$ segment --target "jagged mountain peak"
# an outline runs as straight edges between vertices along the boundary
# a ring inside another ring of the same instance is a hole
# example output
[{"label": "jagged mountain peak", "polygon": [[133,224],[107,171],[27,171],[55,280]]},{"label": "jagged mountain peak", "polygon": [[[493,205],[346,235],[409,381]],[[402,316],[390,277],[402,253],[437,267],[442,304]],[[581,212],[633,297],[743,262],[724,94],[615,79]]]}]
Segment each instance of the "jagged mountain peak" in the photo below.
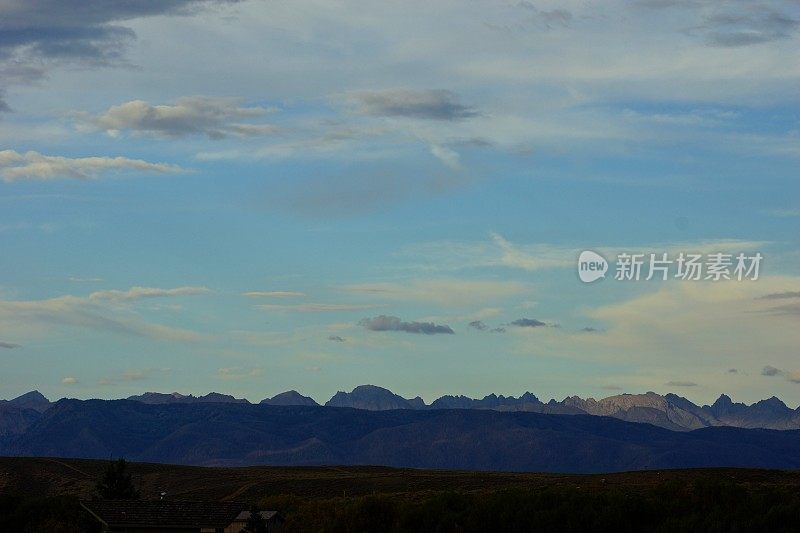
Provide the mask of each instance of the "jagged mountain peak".
[{"label": "jagged mountain peak", "polygon": [[305,396],[294,390],[290,390],[277,394],[270,398],[265,399],[260,402],[261,404],[278,405],[294,405],[317,406],[319,405],[312,397]]},{"label": "jagged mountain peak", "polygon": [[417,400],[409,400],[402,397],[385,388],[373,385],[359,385],[349,393],[342,391],[337,392],[325,405],[336,407],[347,407],[372,410],[411,409],[425,407],[424,401],[420,406],[421,399]]},{"label": "jagged mountain peak", "polygon": [[186,395],[176,392],[168,393],[150,392],[146,392],[140,395],[134,395],[127,398],[128,400],[151,404],[184,403],[250,403],[245,399],[238,399],[230,395],[215,392],[211,392],[203,396]]},{"label": "jagged mountain peak", "polygon": [[538,402],[540,401],[537,396],[530,392],[527,391],[521,395],[520,398],[522,400],[532,402]]},{"label": "jagged mountain peak", "polygon": [[52,404],[49,399],[37,390],[32,390],[13,399],[7,402],[8,404],[27,409],[33,409],[37,411],[42,412],[49,408]]},{"label": "jagged mountain peak", "polygon": [[[576,395],[569,396],[560,401],[552,399],[543,404],[533,393],[527,391],[518,397],[502,395],[492,392],[479,399],[461,395],[443,395],[428,405],[419,395],[408,400],[386,388],[370,384],[355,386],[350,392],[339,391],[325,405],[369,410],[481,409],[500,411],[524,411],[548,414],[583,414],[614,417],[633,422],[644,422],[674,430],[690,430],[702,427],[719,426],[782,429],[800,429],[800,407],[791,410],[783,401],[774,396],[749,405],[734,402],[729,395],[723,394],[711,405],[698,406],[686,398],[673,393],[662,395],[655,392],[617,394],[597,400],[591,397],[584,399]],[[147,392],[128,399],[146,403],[250,403],[230,395],[214,392],[201,396],[186,395],[178,392],[167,393]],[[31,391],[12,400],[0,400],[8,413],[18,413],[22,410],[35,410],[41,413],[54,405],[38,391]],[[263,400],[261,404],[319,406],[315,400],[293,389]]]},{"label": "jagged mountain peak", "polygon": [[283,407],[221,404],[147,405],[123,401],[89,400],[61,400],[56,406],[22,429],[11,439],[0,439],[0,451],[3,455],[65,457],[106,458],[122,444],[128,460],[192,465],[233,466],[264,464],[295,466],[312,464],[371,465],[427,469],[597,473],[646,469],[721,467],[797,469],[799,465],[800,432],[753,431],[739,428],[710,428],[697,436],[606,417],[601,419],[565,414],[507,413],[445,410],[435,413],[409,410],[390,414],[319,407],[288,409]]},{"label": "jagged mountain peak", "polygon": [[18,403],[22,401],[34,401],[32,400],[40,401],[44,401],[49,402],[48,398],[45,397],[40,391],[36,390],[32,390],[17,397],[9,401],[13,403]]},{"label": "jagged mountain peak", "polygon": [[717,407],[720,406],[728,406],[733,405],[733,402],[729,395],[723,393],[719,397],[714,403],[713,406]]},{"label": "jagged mountain peak", "polygon": [[757,402],[753,405],[778,410],[788,410],[788,407],[783,401],[773,395],[772,397]]},{"label": "jagged mountain peak", "polygon": [[356,386],[351,392],[351,394],[360,393],[387,393],[394,394],[392,391],[386,388],[375,385],[369,384],[365,384]]}]

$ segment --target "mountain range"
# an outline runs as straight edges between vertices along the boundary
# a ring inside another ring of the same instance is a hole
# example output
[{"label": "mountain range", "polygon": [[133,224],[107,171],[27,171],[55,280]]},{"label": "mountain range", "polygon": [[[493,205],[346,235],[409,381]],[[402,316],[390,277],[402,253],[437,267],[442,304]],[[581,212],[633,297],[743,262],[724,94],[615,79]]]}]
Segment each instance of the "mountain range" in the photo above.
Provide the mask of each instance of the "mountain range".
[{"label": "mountain range", "polygon": [[379,465],[416,468],[560,472],[597,472],[722,466],[787,469],[800,469],[800,430],[783,431],[729,427],[707,427],[690,431],[674,431],[643,423],[633,423],[606,416],[551,414],[491,409],[411,409],[371,410],[340,407],[201,402],[146,403],[130,400],[86,400],[62,399],[50,406],[18,433],[0,438],[0,455],[90,458],[124,457],[134,461],[199,465]]},{"label": "mountain range", "polygon": [[213,392],[203,396],[196,397],[192,395],[185,395],[175,392],[169,394],[153,392],[147,392],[141,395],[131,396],[127,399],[149,404],[184,403],[250,403],[245,399],[238,399],[232,396]]},{"label": "mountain range", "polygon": [[[348,392],[339,391],[325,403],[325,407],[345,407],[375,411],[402,409],[417,410],[460,409],[529,412],[545,414],[607,416],[631,422],[646,423],[676,431],[689,431],[701,428],[723,426],[785,430],[800,429],[800,409],[791,409],[775,396],[749,405],[734,402],[724,393],[713,404],[700,406],[683,397],[671,393],[663,396],[652,392],[641,394],[620,394],[598,400],[571,396],[561,401],[551,400],[542,403],[534,394],[527,392],[518,397],[491,394],[479,399],[462,396],[442,396],[428,405],[419,397],[407,399],[387,389],[372,385],[361,385]],[[36,390],[10,400],[0,400],[0,437],[20,434],[53,404]],[[148,404],[251,403],[247,400],[214,392],[201,396],[167,393],[147,392],[141,395],[131,396],[127,399]],[[261,404],[281,406],[319,406],[315,399],[291,390],[262,400]]]}]

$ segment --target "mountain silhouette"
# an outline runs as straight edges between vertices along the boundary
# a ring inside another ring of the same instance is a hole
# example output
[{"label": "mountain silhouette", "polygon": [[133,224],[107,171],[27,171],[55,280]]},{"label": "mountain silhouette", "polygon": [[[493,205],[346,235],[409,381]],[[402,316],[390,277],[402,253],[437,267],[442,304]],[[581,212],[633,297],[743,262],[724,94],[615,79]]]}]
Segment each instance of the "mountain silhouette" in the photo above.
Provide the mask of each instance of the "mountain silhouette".
[{"label": "mountain silhouette", "polygon": [[[781,430],[800,430],[800,409],[792,409],[775,396],[750,405],[734,402],[728,395],[722,394],[713,404],[700,406],[681,396],[670,393],[663,396],[652,392],[641,394],[620,394],[597,400],[572,395],[560,401],[552,399],[545,403],[528,391],[518,397],[492,394],[476,399],[461,395],[444,395],[428,405],[420,398],[407,399],[385,388],[372,385],[361,385],[348,392],[339,391],[325,403],[325,407],[344,407],[374,411],[397,410],[439,410],[444,409],[487,410],[505,412],[525,412],[556,415],[586,415],[610,417],[630,422],[644,423],[675,431],[690,431],[703,428],[724,427],[758,428]],[[54,405],[38,391],[32,391],[11,400],[0,400],[0,439],[7,439],[22,434]],[[201,396],[170,393],[147,392],[127,399],[141,403],[155,405],[171,404],[228,403],[249,404],[248,400],[214,392]],[[290,390],[262,400],[261,404],[291,406],[318,406],[315,400],[294,390]]]},{"label": "mountain silhouette", "polygon": [[6,402],[7,403],[23,409],[33,409],[39,412],[43,412],[51,406],[51,402],[42,394],[38,390],[34,390]]},{"label": "mountain silhouette", "polygon": [[348,393],[339,391],[324,405],[330,407],[350,407],[359,409],[372,410],[415,409],[421,409],[426,407],[424,401],[418,397],[410,400],[402,397],[384,388],[372,385],[362,385],[355,388],[352,392]]},{"label": "mountain silhouette", "polygon": [[318,406],[319,405],[316,401],[309,397],[301,395],[301,394],[294,390],[290,390],[276,395],[270,398],[265,399],[260,402],[261,404],[280,405],[286,406],[293,405]]},{"label": "mountain silhouette", "polygon": [[791,469],[800,468],[800,432],[713,426],[692,431],[672,431],[649,424],[628,422],[611,417],[586,415],[558,415],[487,409],[414,409],[376,410],[313,406],[282,406],[233,403],[172,403],[150,404],[127,400],[75,400],[61,399],[20,434],[0,439],[0,455],[96,458],[123,456],[134,461],[205,465],[313,465],[320,464],[377,465],[418,468],[566,472],[605,472],[626,470],[725,466]]},{"label": "mountain silhouette", "polygon": [[238,399],[230,395],[213,392],[203,396],[196,397],[192,395],[185,395],[175,392],[169,394],[153,392],[146,392],[141,395],[135,396],[131,396],[127,399],[144,403],[153,404],[182,403],[250,403],[245,399]]}]

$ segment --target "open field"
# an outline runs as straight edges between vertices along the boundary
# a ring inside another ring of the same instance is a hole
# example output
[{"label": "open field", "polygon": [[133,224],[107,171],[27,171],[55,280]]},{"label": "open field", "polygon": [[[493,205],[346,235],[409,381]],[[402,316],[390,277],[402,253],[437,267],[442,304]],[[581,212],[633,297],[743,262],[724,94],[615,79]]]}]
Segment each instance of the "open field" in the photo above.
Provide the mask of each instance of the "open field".
[{"label": "open field", "polygon": [[[157,498],[161,492],[166,492],[170,498],[189,500],[251,500],[278,494],[292,494],[305,498],[325,498],[376,494],[493,491],[507,489],[532,489],[548,487],[578,488],[588,490],[617,489],[636,493],[670,481],[687,482],[701,477],[728,482],[753,490],[778,487],[800,490],[800,471],[788,471],[745,469],[704,469],[648,471],[595,475],[578,475],[444,471],[355,466],[307,467],[247,467],[237,468],[197,467],[144,463],[130,463],[130,470],[143,498]],[[95,484],[106,465],[106,461],[74,459],[0,457],[0,493],[36,496],[75,495],[81,497],[91,497]]]},{"label": "open field", "polygon": [[[168,499],[237,501],[279,511],[286,519],[286,531],[307,532],[529,531],[535,523],[537,531],[797,531],[800,526],[800,471],[744,469],[698,469],[646,471],[590,475],[480,472],[402,469],[382,467],[201,467],[132,462],[128,467],[143,499],[157,499],[165,491]],[[95,483],[107,465],[105,461],[76,459],[0,457],[0,530],[82,532],[95,530],[78,504],[78,500],[94,496]]]}]

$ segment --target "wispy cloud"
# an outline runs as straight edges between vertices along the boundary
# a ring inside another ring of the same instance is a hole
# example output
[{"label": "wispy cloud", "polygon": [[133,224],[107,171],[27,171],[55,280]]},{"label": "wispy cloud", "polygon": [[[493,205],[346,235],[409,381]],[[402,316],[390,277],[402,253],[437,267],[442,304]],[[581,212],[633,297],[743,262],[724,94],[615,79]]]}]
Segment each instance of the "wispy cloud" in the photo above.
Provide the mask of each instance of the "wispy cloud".
[{"label": "wispy cloud", "polygon": [[413,267],[424,270],[459,270],[473,268],[496,267],[504,267],[531,271],[546,268],[574,266],[576,248],[562,245],[542,244],[516,245],[497,233],[489,233],[489,241],[442,241],[423,243],[407,246],[397,254],[402,257],[408,257],[418,261]]},{"label": "wispy cloud", "polygon": [[796,316],[800,315],[800,302],[790,303],[791,304],[780,305],[769,308],[764,311],[771,314],[779,315]]},{"label": "wispy cloud", "polygon": [[88,299],[95,300],[132,301],[147,298],[165,297],[195,295],[206,294],[212,291],[207,287],[189,286],[185,287],[169,288],[137,287],[133,287],[125,291],[115,290],[98,291],[90,294]]},{"label": "wispy cloud", "polygon": [[239,380],[259,377],[262,373],[262,369],[259,367],[248,368],[238,367],[224,367],[217,370],[216,375],[218,378],[228,380]]},{"label": "wispy cloud", "polygon": [[[322,124],[307,128],[300,128],[300,131],[294,131],[294,136],[288,138],[282,137],[280,139],[254,149],[239,148],[200,152],[196,158],[202,161],[209,161],[233,159],[258,160],[280,160],[298,157],[307,160],[311,158],[346,158],[350,161],[354,158],[374,159],[374,145],[371,155],[360,150],[363,143],[368,143],[391,132],[387,128],[352,125],[332,124]],[[387,152],[383,150],[379,155]]]},{"label": "wispy cloud", "polygon": [[386,306],[378,304],[348,304],[326,303],[306,303],[302,304],[260,304],[255,306],[259,309],[270,311],[285,311],[308,312],[338,312],[364,310],[377,308]]},{"label": "wispy cloud", "polygon": [[368,115],[450,121],[458,121],[478,115],[476,110],[460,103],[454,93],[446,90],[415,90],[393,89],[395,90],[363,91],[352,93],[351,97],[357,104],[360,111]]},{"label": "wispy cloud", "polygon": [[21,345],[18,344],[5,341],[0,341],[0,348],[9,349],[17,348]]},{"label": "wispy cloud", "polygon": [[114,309],[107,305],[107,300],[92,299],[88,297],[61,296],[55,298],[40,300],[16,301],[0,300],[0,325],[10,328],[32,329],[38,332],[47,333],[55,326],[72,327],[126,335],[130,335],[161,340],[184,342],[198,342],[207,340],[209,336],[190,330],[172,327],[146,321],[125,309]]},{"label": "wispy cloud", "polygon": [[430,147],[431,154],[442,162],[446,166],[454,170],[459,170],[462,168],[459,153],[452,149],[439,144],[432,144]]},{"label": "wispy cloud", "polygon": [[126,382],[135,382],[148,380],[168,374],[173,370],[170,368],[145,368],[141,369],[129,369],[124,371],[119,374],[100,379],[98,382],[99,385],[111,386]]},{"label": "wispy cloud", "polygon": [[[430,196],[442,193],[430,187],[431,178],[424,176],[411,176],[403,175],[392,169],[385,169],[375,172],[355,169],[344,174],[330,175],[326,173],[316,174],[287,185],[286,191],[276,191],[270,203],[270,207],[314,218],[348,218],[372,213],[405,200],[416,195]],[[301,149],[298,153],[308,160],[307,152]],[[348,157],[355,157],[353,151],[344,150]]]},{"label": "wispy cloud", "polygon": [[299,298],[307,296],[304,292],[290,291],[251,291],[243,293],[243,295],[248,297],[255,298],[271,298],[278,299]]},{"label": "wispy cloud", "polygon": [[79,121],[79,126],[101,129],[113,137],[124,131],[170,137],[181,137],[191,135],[204,135],[211,139],[221,139],[227,137],[252,137],[273,134],[278,130],[274,125],[259,123],[254,124],[240,121],[258,118],[274,110],[258,106],[244,106],[241,98],[229,98],[192,96],[177,99],[174,104],[156,105],[140,100],[131,101],[109,108],[105,113],[98,115],[91,115],[84,113],[73,113],[74,118]]},{"label": "wispy cloud", "polygon": [[67,377],[62,378],[61,383],[65,385],[74,385],[80,382],[77,378],[71,376],[67,376]]},{"label": "wispy cloud", "polygon": [[768,314],[793,316],[800,315],[800,291],[796,290],[783,290],[762,295],[756,299],[762,301],[769,306],[760,308],[760,311]]},{"label": "wispy cloud", "polygon": [[496,233],[492,233],[491,238],[494,243],[502,252],[499,259],[499,265],[527,270],[534,270],[551,267],[564,266],[573,262],[563,253],[564,249],[541,247],[537,248],[533,247],[526,251],[526,250],[516,246],[500,235]]},{"label": "wispy cloud", "polygon": [[51,234],[62,228],[58,224],[50,223],[41,223],[19,222],[18,223],[6,224],[0,224],[0,233],[12,233],[33,231],[37,231],[46,234]]},{"label": "wispy cloud", "polygon": [[0,154],[0,178],[7,182],[30,180],[50,180],[64,178],[87,180],[97,179],[112,174],[134,171],[146,173],[165,174],[172,174],[186,171],[180,167],[175,165],[160,163],[152,163],[142,160],[123,157],[92,157],[74,158],[44,155],[34,151],[22,153],[11,150],[2,150]]},{"label": "wispy cloud", "polygon": [[760,8],[731,12],[718,11],[707,16],[702,25],[697,28],[704,36],[710,45],[723,47],[738,47],[764,43],[790,38],[798,29],[800,22],[789,15],[760,5]]},{"label": "wispy cloud", "polygon": [[346,291],[378,298],[403,301],[414,301],[434,303],[445,306],[460,306],[483,305],[487,303],[515,296],[523,295],[533,290],[529,285],[521,282],[448,278],[436,278],[432,279],[415,279],[403,283],[389,282],[363,283],[343,286],[342,289]]},{"label": "wispy cloud", "polygon": [[782,376],[781,371],[796,363],[791,359],[800,340],[797,328],[792,327],[795,315],[768,313],[775,301],[758,298],[766,294],[800,289],[800,278],[785,276],[765,276],[753,283],[730,281],[715,283],[681,283],[665,284],[620,302],[587,309],[586,314],[601,331],[590,334],[562,331],[557,335],[521,336],[515,338],[531,352],[617,363],[624,362],[638,364],[653,376],[661,375],[659,381],[649,380],[647,386],[655,387],[663,384],[675,367],[693,368],[692,378],[701,379],[704,386],[729,387],[727,369],[752,367],[754,352],[772,363],[763,372],[769,376]]},{"label": "wispy cloud", "polygon": [[665,385],[671,387],[694,387],[698,386],[697,383],[690,381],[669,381],[665,383]]},{"label": "wispy cloud", "polygon": [[776,300],[791,299],[800,298],[800,291],[785,291],[783,292],[771,293],[760,297],[760,299],[769,300]]},{"label": "wispy cloud", "polygon": [[800,217],[800,209],[774,209],[770,210],[767,210],[766,213],[777,217],[785,218],[796,217]]},{"label": "wispy cloud", "polygon": [[[443,241],[424,243],[407,246],[398,252],[398,256],[411,258],[417,262],[411,264],[412,269],[439,271],[500,267],[530,271],[554,268],[574,268],[579,252],[587,248],[585,246],[548,243],[521,244],[512,242],[498,233],[489,233],[489,241]],[[735,239],[711,239],[707,240],[633,244],[621,246],[610,246],[599,243],[592,248],[610,259],[620,252],[633,250],[643,253],[666,252],[673,256],[680,252],[711,253],[726,250],[733,252],[747,251],[764,249],[770,242]]]}]

